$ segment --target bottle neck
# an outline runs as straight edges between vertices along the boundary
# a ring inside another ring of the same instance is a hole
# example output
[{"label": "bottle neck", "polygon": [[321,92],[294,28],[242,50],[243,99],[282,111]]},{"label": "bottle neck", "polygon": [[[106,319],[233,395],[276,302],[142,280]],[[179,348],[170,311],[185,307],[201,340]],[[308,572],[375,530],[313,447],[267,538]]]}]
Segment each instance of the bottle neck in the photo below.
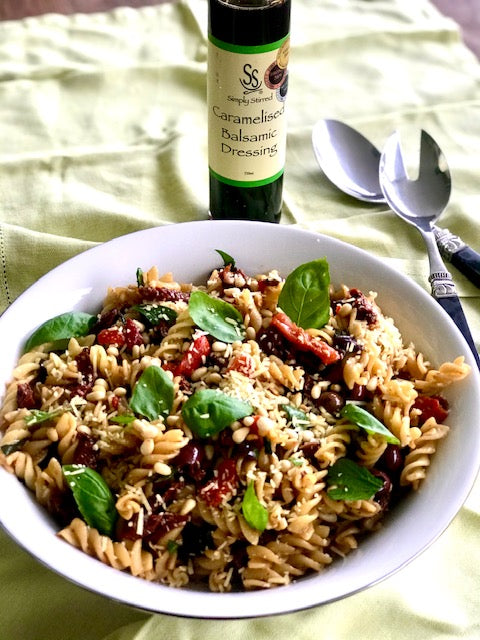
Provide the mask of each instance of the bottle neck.
[{"label": "bottle neck", "polygon": [[290,21],[291,0],[209,0],[209,33],[220,40],[234,44],[249,46],[279,41],[289,33]]}]

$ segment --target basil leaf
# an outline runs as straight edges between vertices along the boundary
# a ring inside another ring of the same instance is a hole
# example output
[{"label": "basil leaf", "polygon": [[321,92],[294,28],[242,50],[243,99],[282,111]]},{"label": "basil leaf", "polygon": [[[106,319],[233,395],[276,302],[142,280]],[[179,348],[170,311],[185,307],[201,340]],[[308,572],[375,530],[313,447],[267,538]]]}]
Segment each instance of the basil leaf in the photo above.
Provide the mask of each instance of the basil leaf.
[{"label": "basil leaf", "polygon": [[340,410],[340,415],[346,418],[354,424],[364,429],[367,433],[372,434],[380,435],[389,443],[396,444],[400,444],[399,439],[392,434],[377,418],[361,407],[352,403],[348,403]]},{"label": "basil leaf", "polygon": [[152,421],[162,416],[168,416],[173,405],[174,393],[174,389],[172,380],[164,370],[157,366],[153,365],[145,369],[135,385],[130,402],[130,407],[135,413],[145,417]]},{"label": "basil leaf", "polygon": [[122,414],[120,415],[114,416],[110,418],[109,419],[110,422],[121,425],[127,425],[131,423],[136,419],[135,416],[128,414]]},{"label": "basil leaf", "polygon": [[324,326],[330,317],[330,304],[329,289],[330,279],[328,263],[324,257],[299,266],[287,276],[278,299],[278,305],[287,316],[296,324],[304,329],[313,328],[320,328]]},{"label": "basil leaf", "polygon": [[101,475],[94,470],[83,465],[74,464],[62,466],[62,470],[67,483],[72,491],[76,503],[81,514],[88,525],[96,529],[103,535],[112,536],[117,518],[117,512],[115,506],[115,500],[110,489]]},{"label": "basil leaf", "polygon": [[93,326],[97,320],[96,316],[82,312],[68,312],[63,314],[56,316],[48,320],[35,330],[26,342],[24,348],[24,352],[28,352],[35,347],[47,343],[54,342],[80,336],[88,335]]},{"label": "basil leaf", "polygon": [[245,336],[245,329],[242,316],[238,310],[230,304],[220,299],[212,297],[202,291],[195,291],[190,296],[188,305],[190,315],[195,324],[201,329],[222,342],[231,343],[238,340],[242,340]]},{"label": "basil leaf", "polygon": [[0,449],[5,456],[7,456],[15,452],[20,450],[27,439],[25,438],[24,438],[8,444],[1,446]]},{"label": "basil leaf", "polygon": [[25,425],[30,426],[42,423],[59,416],[67,410],[60,408],[50,412],[41,410],[32,409],[29,414],[25,418]]},{"label": "basil leaf", "polygon": [[305,459],[303,458],[291,458],[289,459],[292,464],[297,467],[303,466],[304,462],[305,464]]},{"label": "basil leaf", "polygon": [[144,285],[143,272],[144,271],[140,268],[137,268],[136,273],[136,278],[137,286],[140,287]]},{"label": "basil leaf", "polygon": [[139,312],[143,318],[147,320],[152,326],[158,325],[160,321],[164,320],[173,324],[177,317],[177,313],[175,310],[163,305],[159,305],[151,303],[148,304],[136,305],[132,308]]},{"label": "basil leaf", "polygon": [[225,268],[226,266],[230,265],[235,268],[235,262],[234,258],[227,253],[221,250],[217,249],[216,248],[216,252],[223,258]]},{"label": "basil leaf", "polygon": [[374,496],[383,486],[383,480],[373,475],[365,468],[346,458],[342,458],[336,461],[329,470],[327,476],[327,482],[330,487],[327,491],[329,497],[335,500],[368,500]]},{"label": "basil leaf", "polygon": [[243,515],[249,526],[259,531],[263,532],[267,526],[268,520],[268,510],[261,504],[256,495],[254,487],[254,483],[250,481],[245,492],[242,502],[241,507]]},{"label": "basil leaf", "polygon": [[189,428],[199,437],[206,438],[218,433],[235,421],[249,415],[253,412],[253,407],[248,403],[233,397],[227,395],[219,390],[211,389],[203,389],[194,393],[184,404],[182,410],[182,417]]},{"label": "basil leaf", "polygon": [[178,549],[180,545],[179,544],[177,541],[172,540],[168,540],[167,543],[167,551],[171,554],[175,553]]},{"label": "basil leaf", "polygon": [[298,427],[304,429],[310,424],[310,420],[305,412],[291,405],[284,405],[282,407],[286,414],[293,427]]}]

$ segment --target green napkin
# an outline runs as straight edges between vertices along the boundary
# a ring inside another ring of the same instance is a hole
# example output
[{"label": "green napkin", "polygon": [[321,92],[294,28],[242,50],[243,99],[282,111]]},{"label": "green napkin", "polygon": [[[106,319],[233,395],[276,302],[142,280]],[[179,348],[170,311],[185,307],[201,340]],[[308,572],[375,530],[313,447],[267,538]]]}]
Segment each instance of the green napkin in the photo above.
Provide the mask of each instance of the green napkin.
[{"label": "green napkin", "polygon": [[[207,218],[208,196],[206,109],[206,0],[186,1],[138,9],[121,8],[105,14],[42,17],[0,24],[0,312],[50,268],[93,245],[136,230],[164,224]],[[400,0],[293,0],[292,43],[288,104],[288,139],[282,223],[298,225],[345,240],[380,257],[427,288],[428,263],[420,235],[383,207],[357,202],[335,190],[320,172],[311,148],[311,129],[323,117],[342,119],[355,126],[380,147],[395,128],[415,142],[421,127],[435,137],[447,156],[453,177],[453,194],[441,222],[480,252],[480,191],[480,63],[462,43],[456,26],[425,0],[405,3]],[[4,535],[0,533],[0,638],[7,640],[156,640],[162,638],[256,640],[321,637],[328,639],[477,638],[479,633],[480,491],[478,483],[464,508],[440,540],[412,564],[384,582],[348,599],[300,613],[248,621],[198,621],[144,613],[86,592],[39,565]],[[476,343],[480,343],[480,291],[451,267]]]}]

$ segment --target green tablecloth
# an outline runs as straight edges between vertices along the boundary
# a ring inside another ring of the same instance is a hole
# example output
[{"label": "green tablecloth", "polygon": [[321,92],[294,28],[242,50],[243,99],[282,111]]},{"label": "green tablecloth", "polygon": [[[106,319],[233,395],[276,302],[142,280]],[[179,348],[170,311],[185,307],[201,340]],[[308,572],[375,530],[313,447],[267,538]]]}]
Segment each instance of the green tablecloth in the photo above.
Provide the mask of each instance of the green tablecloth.
[{"label": "green tablecloth", "polygon": [[[52,267],[92,245],[138,229],[207,217],[208,181],[206,154],[206,0],[192,0],[136,10],[123,8],[104,14],[44,17],[0,24],[0,312],[8,306],[24,289]],[[322,175],[313,156],[310,139],[313,124],[321,117],[344,119],[380,145],[395,128],[413,138],[422,127],[434,136],[446,153],[453,176],[453,194],[441,223],[480,251],[480,63],[461,42],[456,26],[437,12],[426,0],[405,3],[400,0],[293,0],[292,49],[290,68],[288,143],[282,224],[294,224],[340,238],[380,256],[427,288],[427,261],[419,234],[382,207],[358,203],[334,190]],[[130,640],[170,638],[313,639],[480,638],[480,487],[478,483],[463,509],[439,541],[406,568],[377,586],[344,600],[301,613],[249,621],[199,621],[148,615],[83,591],[41,566],[0,533],[0,637],[5,640]],[[480,291],[452,269],[477,345],[480,341]]]}]

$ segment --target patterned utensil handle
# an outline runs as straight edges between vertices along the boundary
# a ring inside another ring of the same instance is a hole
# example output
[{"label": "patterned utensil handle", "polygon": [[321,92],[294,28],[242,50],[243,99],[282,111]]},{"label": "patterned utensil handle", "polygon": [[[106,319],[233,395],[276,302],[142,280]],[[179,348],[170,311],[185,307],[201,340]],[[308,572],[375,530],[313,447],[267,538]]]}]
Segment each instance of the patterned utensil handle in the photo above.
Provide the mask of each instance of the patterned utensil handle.
[{"label": "patterned utensil handle", "polygon": [[435,272],[430,275],[429,279],[432,290],[432,295],[452,319],[462,334],[471,349],[478,367],[480,370],[480,357],[471,334],[469,327],[452,279],[449,273],[445,271],[443,272]]},{"label": "patterned utensil handle", "polygon": [[474,284],[480,288],[480,254],[467,245],[457,236],[453,234],[447,229],[441,229],[437,227],[433,227],[435,238],[443,258],[452,264],[470,280]]}]

